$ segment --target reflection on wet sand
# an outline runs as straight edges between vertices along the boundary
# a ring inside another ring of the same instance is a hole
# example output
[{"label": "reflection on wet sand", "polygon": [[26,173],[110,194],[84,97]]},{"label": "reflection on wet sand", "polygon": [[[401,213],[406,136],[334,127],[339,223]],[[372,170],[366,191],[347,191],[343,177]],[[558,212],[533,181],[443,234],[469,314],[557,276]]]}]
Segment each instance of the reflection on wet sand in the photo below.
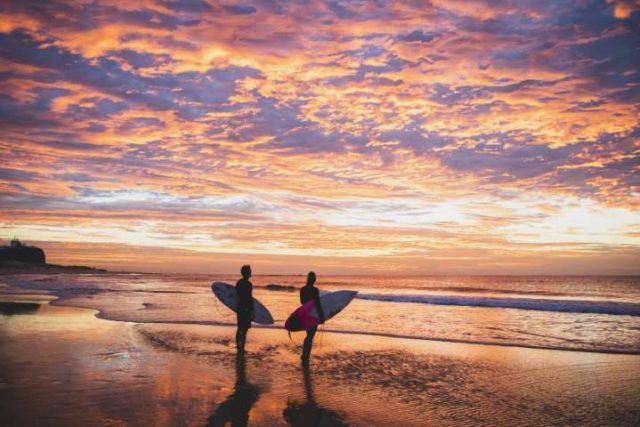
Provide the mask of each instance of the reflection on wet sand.
[{"label": "reflection on wet sand", "polygon": [[246,363],[244,355],[236,355],[236,381],[233,392],[219,405],[213,413],[209,416],[207,426],[211,427],[216,426],[224,426],[230,422],[232,426],[247,426],[251,409],[258,399],[261,392],[260,388],[248,381],[246,377]]},{"label": "reflection on wet sand", "polygon": [[302,372],[306,398],[306,402],[302,403],[296,403],[289,400],[283,414],[284,418],[290,425],[297,426],[348,426],[339,412],[322,407],[315,401],[315,397],[313,391],[312,375],[309,366],[303,363],[301,368]]}]

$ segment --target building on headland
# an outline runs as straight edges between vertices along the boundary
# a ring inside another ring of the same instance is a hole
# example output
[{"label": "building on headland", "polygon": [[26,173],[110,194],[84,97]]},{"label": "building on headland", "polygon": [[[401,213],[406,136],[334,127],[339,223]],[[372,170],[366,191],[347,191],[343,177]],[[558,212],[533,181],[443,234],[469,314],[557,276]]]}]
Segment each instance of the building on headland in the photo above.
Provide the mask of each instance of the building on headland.
[{"label": "building on headland", "polygon": [[19,262],[31,264],[46,264],[46,259],[45,252],[40,248],[33,246],[29,246],[17,239],[12,239],[9,246],[0,246],[0,262]]}]

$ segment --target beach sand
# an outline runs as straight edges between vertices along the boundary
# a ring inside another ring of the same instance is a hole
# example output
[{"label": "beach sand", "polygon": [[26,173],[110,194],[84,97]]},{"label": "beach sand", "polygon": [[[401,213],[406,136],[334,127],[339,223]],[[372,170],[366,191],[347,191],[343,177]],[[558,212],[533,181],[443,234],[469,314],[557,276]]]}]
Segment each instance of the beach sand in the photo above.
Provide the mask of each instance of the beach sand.
[{"label": "beach sand", "polygon": [[234,328],[219,326],[127,323],[97,319],[93,310],[48,305],[52,298],[24,293],[0,305],[0,426],[45,425],[142,425],[146,426],[219,425],[379,425],[640,425],[640,356],[547,350],[451,343],[333,333],[318,334],[309,370],[301,366],[299,356],[303,334],[293,334],[291,341],[284,330],[251,328],[246,358],[237,360],[233,346]]}]

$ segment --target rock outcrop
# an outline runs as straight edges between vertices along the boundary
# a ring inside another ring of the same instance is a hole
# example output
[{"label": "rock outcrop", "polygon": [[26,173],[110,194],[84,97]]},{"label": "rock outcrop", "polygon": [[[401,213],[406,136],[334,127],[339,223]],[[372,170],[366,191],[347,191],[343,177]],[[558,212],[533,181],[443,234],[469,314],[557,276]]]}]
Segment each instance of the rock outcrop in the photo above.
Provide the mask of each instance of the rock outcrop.
[{"label": "rock outcrop", "polygon": [[18,262],[36,265],[42,265],[46,264],[46,259],[45,252],[40,248],[33,246],[28,246],[17,239],[11,241],[10,246],[4,246],[0,247],[0,262]]}]

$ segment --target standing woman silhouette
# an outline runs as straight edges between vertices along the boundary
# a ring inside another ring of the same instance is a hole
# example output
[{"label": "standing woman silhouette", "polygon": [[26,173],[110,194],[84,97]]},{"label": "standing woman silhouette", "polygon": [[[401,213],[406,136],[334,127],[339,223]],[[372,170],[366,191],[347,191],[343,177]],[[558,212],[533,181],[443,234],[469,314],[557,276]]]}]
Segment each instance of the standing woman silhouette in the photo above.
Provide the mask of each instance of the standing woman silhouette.
[{"label": "standing woman silhouette", "polygon": [[[313,271],[308,273],[306,285],[300,289],[300,300],[302,304],[306,303],[313,300],[319,316],[320,323],[324,323],[325,318],[320,301],[319,289],[314,286],[316,279],[316,275]],[[302,360],[305,364],[309,362],[314,337],[318,327],[314,326],[306,331],[306,336],[303,347]]]}]

